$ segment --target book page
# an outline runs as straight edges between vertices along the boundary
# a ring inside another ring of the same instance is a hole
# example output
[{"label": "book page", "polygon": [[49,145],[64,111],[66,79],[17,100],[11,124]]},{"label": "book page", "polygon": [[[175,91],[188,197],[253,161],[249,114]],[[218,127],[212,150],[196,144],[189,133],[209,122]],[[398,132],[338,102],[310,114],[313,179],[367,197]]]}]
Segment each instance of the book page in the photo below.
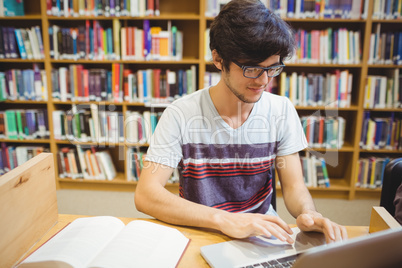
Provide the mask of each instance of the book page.
[{"label": "book page", "polygon": [[88,267],[112,267],[116,268],[121,267],[175,267],[180,259],[190,240],[184,236],[181,232],[176,229],[146,221],[136,220],[129,223],[116,237],[96,258]]},{"label": "book page", "polygon": [[[19,267],[55,267],[55,262],[67,263],[73,267],[85,267],[124,227],[124,223],[116,217],[103,216],[97,217],[80,218],[75,220],[51,239],[43,245],[25,260],[22,263]],[[63,267],[69,267],[64,264]]]}]

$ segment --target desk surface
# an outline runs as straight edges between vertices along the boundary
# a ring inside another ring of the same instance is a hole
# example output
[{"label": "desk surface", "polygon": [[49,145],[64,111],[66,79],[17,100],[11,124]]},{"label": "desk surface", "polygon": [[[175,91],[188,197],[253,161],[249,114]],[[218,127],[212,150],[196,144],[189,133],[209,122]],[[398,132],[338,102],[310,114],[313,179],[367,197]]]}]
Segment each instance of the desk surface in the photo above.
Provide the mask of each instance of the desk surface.
[{"label": "desk surface", "polygon": [[[231,240],[230,238],[220,232],[216,232],[213,230],[172,225],[161,222],[157,220],[147,219],[141,219],[143,220],[147,220],[164,225],[176,228],[182,232],[187,237],[191,239],[191,241],[178,267],[209,267],[209,266],[202,257],[200,253],[200,248],[203,246]],[[55,234],[71,222],[78,218],[86,216],[78,215],[68,215],[60,214],[56,224],[28,253],[29,254],[52,237]],[[348,235],[350,238],[368,234],[368,227],[364,226],[347,226]],[[137,219],[135,218],[119,218],[126,224]]]}]

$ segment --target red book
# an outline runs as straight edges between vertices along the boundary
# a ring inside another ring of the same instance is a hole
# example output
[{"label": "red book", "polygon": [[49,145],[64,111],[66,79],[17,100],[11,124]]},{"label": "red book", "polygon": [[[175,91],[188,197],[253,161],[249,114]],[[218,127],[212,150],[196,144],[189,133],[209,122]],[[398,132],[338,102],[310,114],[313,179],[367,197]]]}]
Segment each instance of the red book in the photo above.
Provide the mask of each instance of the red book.
[{"label": "red book", "polygon": [[124,98],[125,100],[129,100],[129,88],[128,79],[128,75],[131,74],[131,70],[127,69],[124,69],[123,74],[123,80],[124,94]]},{"label": "red book", "polygon": [[134,31],[133,27],[127,27],[127,35],[126,39],[127,43],[126,50],[126,54],[130,60],[131,58],[132,60],[132,56],[134,56],[134,44],[133,31]]},{"label": "red book", "polygon": [[88,60],[91,51],[90,50],[90,38],[89,33],[90,25],[90,21],[88,20],[86,20],[86,30],[85,34],[86,34],[85,38],[86,52],[86,57]]},{"label": "red book", "polygon": [[99,54],[98,51],[98,21],[94,20],[93,23],[93,35],[92,39],[93,41],[94,55],[94,59],[98,59]]},{"label": "red book", "polygon": [[114,99],[114,101],[117,102],[119,101],[120,81],[120,64],[113,64],[114,68],[114,74],[112,71],[112,75],[114,76],[114,85],[113,89],[114,95],[113,93]]},{"label": "red book", "polygon": [[78,96],[76,96],[78,101],[82,101],[85,94],[84,95],[83,76],[83,65],[76,65],[77,77],[77,86]]},{"label": "red book", "polygon": [[84,101],[89,101],[89,73],[88,69],[84,69],[83,72],[83,80],[84,96]]},{"label": "red book", "polygon": [[160,79],[161,69],[154,69],[153,72],[153,76],[154,82],[153,80],[154,90],[153,94],[156,99],[159,99],[160,97]]}]

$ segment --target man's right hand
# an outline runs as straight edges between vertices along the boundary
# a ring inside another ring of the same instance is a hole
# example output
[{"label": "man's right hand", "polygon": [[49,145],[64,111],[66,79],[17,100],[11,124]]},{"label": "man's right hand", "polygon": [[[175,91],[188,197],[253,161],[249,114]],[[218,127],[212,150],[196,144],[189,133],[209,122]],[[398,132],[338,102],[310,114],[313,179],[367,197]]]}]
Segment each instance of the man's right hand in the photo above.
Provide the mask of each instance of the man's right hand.
[{"label": "man's right hand", "polygon": [[275,216],[261,214],[245,213],[237,213],[221,212],[223,213],[218,213],[213,216],[213,219],[217,225],[220,231],[229,236],[235,238],[243,238],[260,235],[264,235],[268,237],[274,236],[280,240],[292,244],[294,241],[289,235],[293,233],[289,226],[281,219],[279,217]]}]

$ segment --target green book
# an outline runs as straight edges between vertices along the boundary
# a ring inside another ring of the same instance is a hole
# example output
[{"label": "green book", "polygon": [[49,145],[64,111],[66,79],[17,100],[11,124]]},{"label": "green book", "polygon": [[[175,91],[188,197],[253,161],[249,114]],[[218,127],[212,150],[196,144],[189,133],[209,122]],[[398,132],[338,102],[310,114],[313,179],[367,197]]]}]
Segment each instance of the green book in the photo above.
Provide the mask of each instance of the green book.
[{"label": "green book", "polygon": [[21,110],[17,110],[16,112],[17,124],[17,131],[19,139],[23,140],[24,138],[25,140],[25,135],[23,127],[22,120]]},{"label": "green book", "polygon": [[17,126],[16,119],[16,115],[14,110],[7,110],[5,111],[6,127],[6,134],[7,138],[13,140],[17,140],[18,138]]}]

